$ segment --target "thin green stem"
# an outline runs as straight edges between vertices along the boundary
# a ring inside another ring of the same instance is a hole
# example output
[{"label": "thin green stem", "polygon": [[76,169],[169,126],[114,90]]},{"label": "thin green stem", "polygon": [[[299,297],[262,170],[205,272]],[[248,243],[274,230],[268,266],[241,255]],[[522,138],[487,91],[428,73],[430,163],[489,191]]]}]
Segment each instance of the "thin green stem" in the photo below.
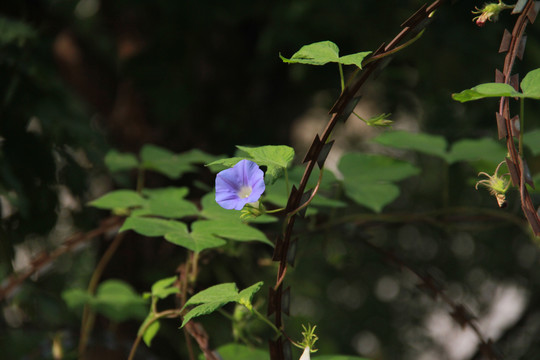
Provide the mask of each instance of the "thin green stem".
[{"label": "thin green stem", "polygon": [[[399,51],[404,49],[412,44],[422,36],[425,30],[425,29],[421,31],[414,37],[403,44],[399,46],[398,46],[392,50],[387,51],[377,55],[372,56],[366,59],[362,62],[362,67],[363,67],[370,63],[374,61],[376,61],[393,54]],[[348,85],[359,71],[361,70],[361,68],[357,68],[351,77],[348,79],[347,84]]]},{"label": "thin green stem", "polygon": [[[94,294],[104,270],[123,240],[125,233],[118,233],[109,247],[100,260],[93,273],[87,289],[89,294]],[[85,351],[89,336],[94,324],[95,315],[88,304],[86,304],[83,310],[83,314],[81,324],[81,331],[78,350],[80,358],[82,358]]]},{"label": "thin green stem", "polygon": [[151,301],[151,309],[152,313],[157,313],[157,302],[158,298],[154,296],[152,296]]},{"label": "thin green stem", "polygon": [[280,208],[278,209],[270,210],[266,210],[265,213],[268,214],[280,212],[286,209],[284,208]]},{"label": "thin green stem", "polygon": [[416,36],[403,44],[393,49],[371,57],[362,62],[363,67],[364,66],[371,62],[375,61],[393,54],[398,52],[404,49],[412,44],[422,36],[425,30],[425,29],[421,31],[416,35]]},{"label": "thin green stem", "polygon": [[305,203],[299,206],[299,207],[292,211],[287,215],[287,219],[288,219],[293,216],[300,211],[308,206],[314,198],[318,191],[321,184],[324,172],[324,167],[320,169],[320,172],[317,184],[314,188],[310,197]]},{"label": "thin green stem", "polygon": [[341,92],[343,92],[345,88],[345,83],[344,79],[343,68],[341,63],[338,63],[339,73],[340,76]]},{"label": "thin green stem", "polygon": [[368,121],[362,118],[360,115],[353,111],[353,114],[359,119],[365,123],[368,124]]},{"label": "thin green stem", "polygon": [[294,210],[290,212],[286,215],[285,219],[283,222],[282,232],[285,233],[287,225],[290,219],[297,213],[308,206],[311,202],[317,193],[319,189],[322,179],[324,171],[324,167],[320,169],[320,172],[318,180],[318,181],[309,199],[304,203]]},{"label": "thin green stem", "polygon": [[[180,303],[180,309],[185,305],[186,301],[187,292],[189,283],[193,284],[195,281],[195,279],[190,279],[191,277],[192,270],[194,267],[192,262],[194,257],[191,251],[188,251],[187,259],[186,262],[183,276],[181,275]],[[190,360],[195,360],[195,356],[191,339],[191,337],[185,327],[183,329],[184,335],[186,342],[186,346],[188,351],[188,355]]]},{"label": "thin green stem", "polygon": [[232,322],[234,321],[234,317],[221,308],[220,307],[217,311],[222,315]]},{"label": "thin green stem", "polygon": [[262,321],[272,328],[274,332],[275,332],[277,337],[281,336],[283,334],[268,318],[264,316],[258,311],[253,307],[251,309],[252,314],[253,314],[256,316]]},{"label": "thin green stem", "polygon": [[511,9],[515,8],[515,5],[510,5],[504,4],[502,0],[499,0],[499,5],[501,5],[503,9]]},{"label": "thin green stem", "polygon": [[253,307],[250,309],[252,313],[253,314],[259,318],[263,322],[271,327],[275,333],[277,338],[281,336],[283,336],[289,340],[292,344],[298,347],[301,345],[297,342],[293,340],[282,330],[277,328],[268,318],[263,315]]},{"label": "thin green stem", "polygon": [[158,313],[154,313],[152,318],[145,323],[143,327],[139,330],[138,334],[133,344],[129,355],[128,360],[132,360],[135,354],[139,344],[144,334],[151,324],[160,319],[166,317],[171,318],[180,317],[180,310],[176,309],[169,309],[171,310],[166,310]]}]

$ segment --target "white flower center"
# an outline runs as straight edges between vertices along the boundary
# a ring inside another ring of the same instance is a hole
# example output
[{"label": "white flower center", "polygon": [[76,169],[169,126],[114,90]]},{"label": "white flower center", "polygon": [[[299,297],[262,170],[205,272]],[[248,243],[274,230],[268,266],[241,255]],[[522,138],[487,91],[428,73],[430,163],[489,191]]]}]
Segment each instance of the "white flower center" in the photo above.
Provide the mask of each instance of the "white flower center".
[{"label": "white flower center", "polygon": [[252,192],[252,188],[249,186],[242,186],[238,192],[237,195],[241,198],[246,198],[250,196]]}]

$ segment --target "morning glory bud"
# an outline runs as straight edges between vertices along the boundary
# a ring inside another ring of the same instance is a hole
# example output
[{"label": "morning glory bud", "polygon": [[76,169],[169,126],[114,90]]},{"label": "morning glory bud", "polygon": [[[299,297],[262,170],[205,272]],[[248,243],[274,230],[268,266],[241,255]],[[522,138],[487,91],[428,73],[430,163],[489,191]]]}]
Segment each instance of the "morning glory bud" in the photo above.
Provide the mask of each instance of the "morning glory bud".
[{"label": "morning glory bud", "polygon": [[299,360],[310,360],[310,349],[309,347],[305,347],[303,353],[300,358]]},{"label": "morning glory bud", "polygon": [[229,209],[242,210],[246,204],[257,202],[265,190],[264,177],[264,173],[255,162],[248,160],[240,160],[234,167],[222,171],[217,174],[215,186],[216,190],[216,201],[222,208]]},{"label": "morning glory bud", "polygon": [[490,195],[495,196],[498,203],[499,207],[503,208],[507,206],[505,195],[509,188],[510,184],[509,174],[498,175],[498,172],[501,166],[506,161],[502,161],[497,167],[495,171],[494,175],[490,175],[484,172],[481,172],[477,175],[485,175],[488,179],[481,180],[477,182],[475,187],[477,190],[479,185],[484,186],[489,189]]},{"label": "morning glory bud", "polygon": [[499,14],[502,10],[508,9],[512,9],[515,5],[507,5],[500,0],[499,3],[495,3],[485,4],[482,9],[476,8],[476,11],[472,11],[473,14],[480,14],[473,19],[476,23],[480,27],[484,26],[487,21],[497,21]]}]

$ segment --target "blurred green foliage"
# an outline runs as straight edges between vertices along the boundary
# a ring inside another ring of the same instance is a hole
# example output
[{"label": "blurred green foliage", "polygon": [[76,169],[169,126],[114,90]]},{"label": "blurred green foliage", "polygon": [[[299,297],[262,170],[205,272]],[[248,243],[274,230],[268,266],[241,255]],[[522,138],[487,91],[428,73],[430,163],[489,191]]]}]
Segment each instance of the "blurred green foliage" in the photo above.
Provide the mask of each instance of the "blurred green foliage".
[{"label": "blurred green foliage", "polygon": [[[376,48],[399,32],[399,25],[425,2],[419,0],[343,1],[172,1],[25,0],[0,2],[0,192],[2,224],[0,231],[0,274],[3,279],[24,261],[14,256],[54,249],[76,229],[87,232],[109,213],[85,205],[114,186],[135,189],[137,181],[133,168],[161,169],[163,174],[148,172],[148,188],[193,185],[187,199],[196,202],[213,186],[213,174],[207,169],[188,163],[161,163],[172,155],[157,152],[146,144],[155,143],[181,154],[196,148],[213,154],[232,153],[235,145],[290,144],[292,123],[323,96],[321,106],[329,109],[339,93],[339,80],[333,67],[316,68],[283,64],[277,54],[292,55],[301,45],[326,40],[336,42],[344,54]],[[398,146],[400,155],[422,170],[420,174],[400,183],[401,195],[376,218],[365,207],[329,208],[317,215],[348,220],[325,228],[313,217],[298,221],[297,230],[301,236],[296,264],[285,280],[292,290],[292,314],[286,328],[300,331],[302,323],[317,323],[320,354],[358,352],[373,359],[416,359],[422,353],[444,354],[448,349],[429,335],[429,321],[448,310],[415,287],[415,279],[387,264],[384,258],[357,240],[366,237],[443,282],[450,297],[468,304],[483,320],[492,312],[493,301],[512,288],[526,301],[520,313],[496,338],[498,347],[514,358],[535,359],[540,354],[538,246],[523,229],[517,192],[509,194],[509,208],[494,215],[484,210],[497,206],[487,193],[474,191],[475,173],[497,165],[492,161],[458,163],[441,159],[463,139],[496,138],[495,100],[464,104],[453,101],[450,94],[493,80],[494,68],[500,68],[504,58],[497,52],[504,27],[510,28],[516,17],[502,14],[500,22],[481,29],[472,24],[470,11],[483,2],[462,1],[442,8],[421,39],[397,55],[372,84],[372,95],[385,111],[408,115],[423,132],[443,137],[446,144],[430,155],[417,146]],[[93,269],[109,243],[102,238],[57,259],[49,269],[26,281],[2,304],[0,346],[6,358],[51,359],[54,334],[61,334],[66,359],[75,359],[81,315],[70,310],[60,294],[69,289],[86,288]],[[107,268],[103,278],[126,280],[138,294],[148,290],[155,281],[171,275],[185,259],[184,251],[166,242],[131,234]],[[264,265],[272,253],[265,244],[228,246],[202,259],[206,266],[199,279],[200,288],[235,281],[241,289],[260,281],[272,284],[276,268]],[[127,321],[117,326],[101,315],[96,321],[88,356],[124,358],[141,323]],[[141,347],[139,358],[186,358],[186,350],[177,323],[164,321],[150,349]],[[224,317],[201,318],[215,349],[233,340],[230,324]],[[538,27],[530,26],[524,60],[514,70],[524,75],[540,63]],[[211,219],[229,216],[204,205],[213,199],[204,197],[202,215]],[[533,174],[540,172],[538,151],[530,149],[529,165]],[[112,176],[107,173],[103,160],[125,170]],[[366,150],[372,143],[360,140],[352,150]],[[525,105],[529,114],[540,112],[537,102]],[[250,328],[252,334],[266,334],[257,323]],[[142,156],[124,158],[118,154],[128,151]],[[110,148],[119,149],[114,157],[104,158]],[[192,159],[210,160],[195,152]],[[261,224],[260,229],[267,232],[272,224]],[[526,128],[538,127],[532,119]],[[189,170],[181,179],[175,176]]]}]

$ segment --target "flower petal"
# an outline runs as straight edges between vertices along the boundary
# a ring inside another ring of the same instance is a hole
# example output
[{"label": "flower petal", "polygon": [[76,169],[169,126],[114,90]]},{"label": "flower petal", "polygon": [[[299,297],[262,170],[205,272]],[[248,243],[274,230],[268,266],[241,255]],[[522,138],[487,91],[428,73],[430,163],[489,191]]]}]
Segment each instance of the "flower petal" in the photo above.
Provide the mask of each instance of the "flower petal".
[{"label": "flower petal", "polygon": [[239,175],[235,168],[231,168],[222,171],[217,174],[216,179],[216,192],[221,191],[228,191],[237,192],[240,187],[239,180]]},{"label": "flower petal", "polygon": [[264,192],[265,190],[265,185],[262,171],[259,169],[260,173],[261,172],[260,176],[257,180],[250,184],[252,191],[249,197],[247,198],[248,202],[254,202],[258,200]]},{"label": "flower petal", "polygon": [[300,358],[299,360],[310,360],[310,349],[309,347],[305,347],[303,353]]},{"label": "flower petal", "polygon": [[247,185],[251,186],[252,183],[256,181],[264,175],[262,171],[256,163],[248,160],[241,160],[237,165],[241,164],[241,169],[243,176],[243,185]]},{"label": "flower petal", "polygon": [[[248,160],[241,160],[232,168],[224,170],[217,174],[216,179],[216,202],[225,209],[232,209],[241,210],[247,203],[257,201],[265,190],[264,178],[264,174],[257,164]],[[246,198],[240,198],[239,191],[244,187],[248,187],[252,188],[251,194]]]}]

